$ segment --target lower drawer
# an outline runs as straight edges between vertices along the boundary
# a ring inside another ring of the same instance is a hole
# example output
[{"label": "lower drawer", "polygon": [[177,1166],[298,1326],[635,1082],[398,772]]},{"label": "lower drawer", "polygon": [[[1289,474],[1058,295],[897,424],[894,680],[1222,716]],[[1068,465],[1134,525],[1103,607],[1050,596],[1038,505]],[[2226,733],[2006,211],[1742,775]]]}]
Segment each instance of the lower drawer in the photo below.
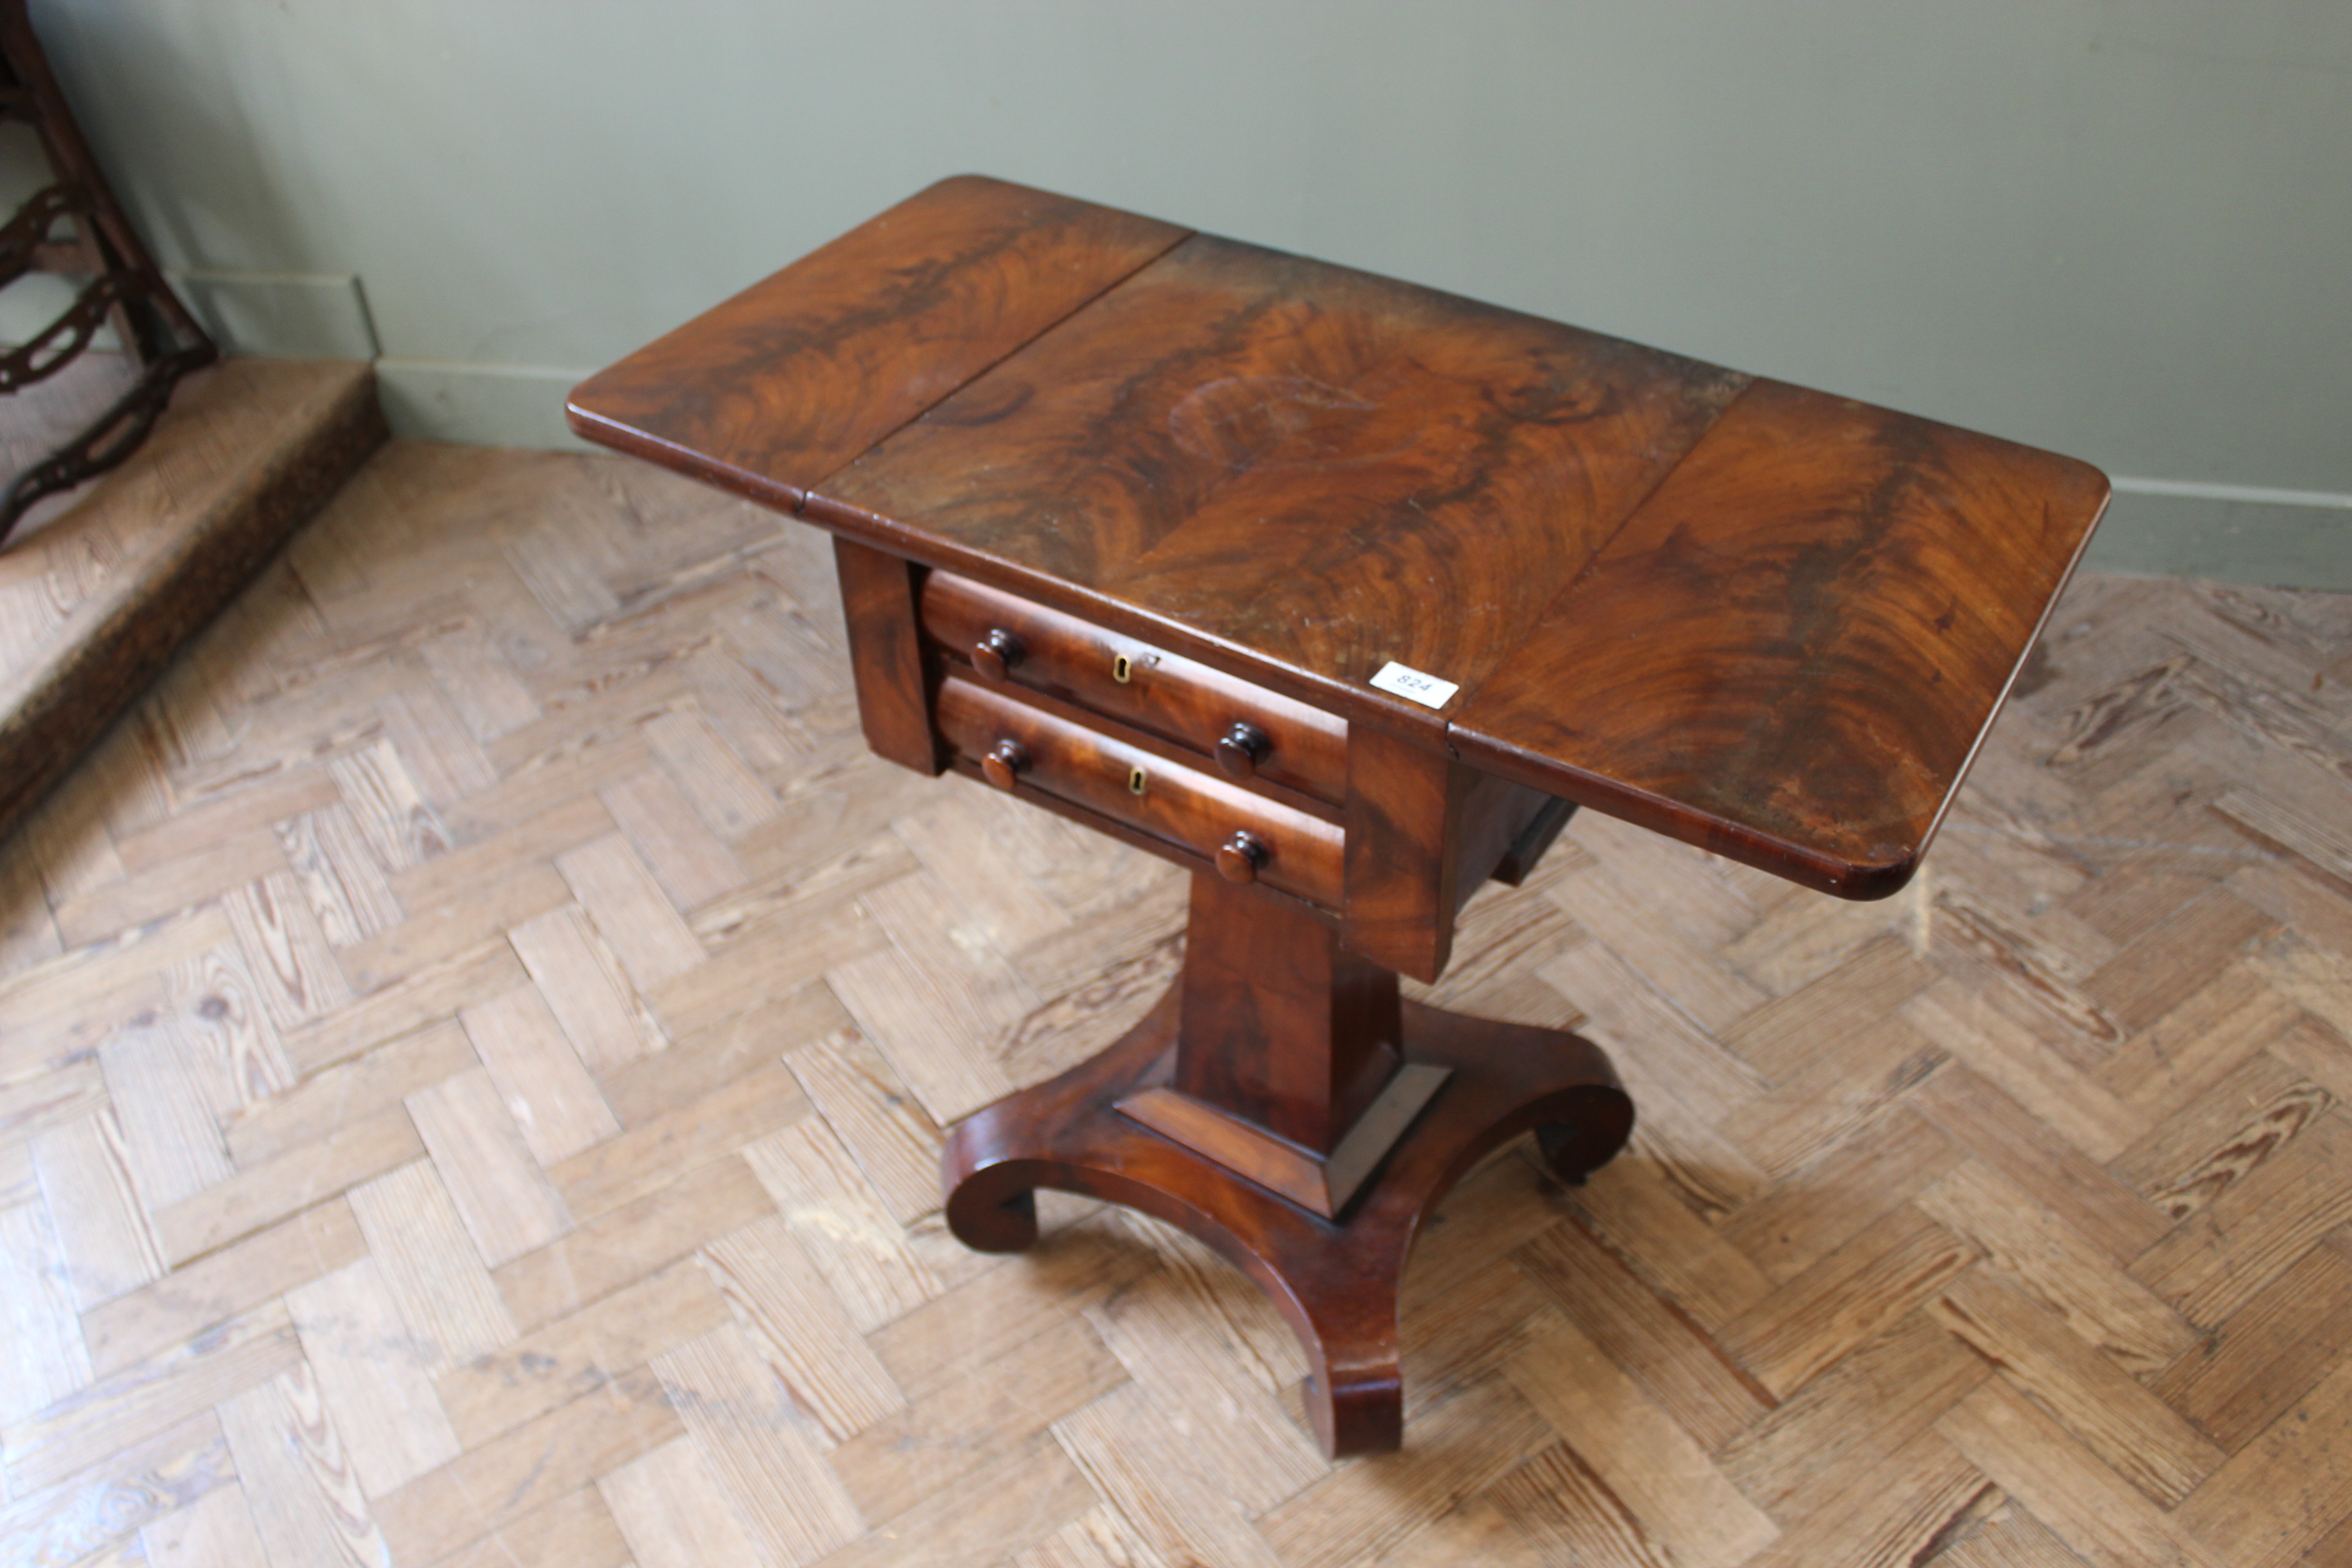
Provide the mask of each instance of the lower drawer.
[{"label": "lower drawer", "polygon": [[1228,876],[1255,880],[1336,911],[1340,906],[1345,865],[1342,828],[1050,712],[952,672],[939,687],[935,714],[939,732],[958,754],[982,764],[992,782],[1007,787],[1018,781],[1204,858],[1215,860]]}]

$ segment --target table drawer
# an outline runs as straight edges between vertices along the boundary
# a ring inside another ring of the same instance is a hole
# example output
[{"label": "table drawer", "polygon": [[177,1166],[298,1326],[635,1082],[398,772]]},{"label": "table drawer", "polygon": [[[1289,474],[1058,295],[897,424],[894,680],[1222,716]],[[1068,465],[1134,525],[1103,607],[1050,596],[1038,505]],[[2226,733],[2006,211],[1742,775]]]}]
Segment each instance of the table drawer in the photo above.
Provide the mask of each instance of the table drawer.
[{"label": "table drawer", "polygon": [[1340,907],[1344,867],[1342,828],[1237,785],[1209,772],[1187,766],[1038,708],[1003,688],[985,685],[956,670],[940,685],[935,710],[938,731],[957,754],[974,763],[1001,788],[1024,784],[1217,863],[1220,870],[1237,880],[1254,880],[1335,910]]},{"label": "table drawer", "polygon": [[1347,728],[1344,721],[1201,664],[950,574],[934,571],[922,587],[919,612],[924,630],[934,642],[989,682],[1032,687],[1156,734],[1213,760],[1212,765],[1234,779],[1263,778],[1337,805],[1345,802]]}]

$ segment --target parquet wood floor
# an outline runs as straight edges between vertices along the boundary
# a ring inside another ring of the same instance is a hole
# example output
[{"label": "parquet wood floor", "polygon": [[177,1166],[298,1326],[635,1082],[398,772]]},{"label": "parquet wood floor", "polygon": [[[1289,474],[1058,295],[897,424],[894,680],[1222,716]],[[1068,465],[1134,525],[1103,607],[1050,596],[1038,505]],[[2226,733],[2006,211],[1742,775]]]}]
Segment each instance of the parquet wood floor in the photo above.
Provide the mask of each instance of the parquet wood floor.
[{"label": "parquet wood floor", "polygon": [[1329,1468],[1299,1426],[1297,1349],[1252,1288],[1179,1236],[1109,1209],[1049,1199],[1050,1239],[1032,1257],[981,1258],[942,1233],[932,1183],[939,1126],[1097,1047],[1147,1005],[1176,964],[1183,888],[1171,871],[958,780],[921,781],[866,756],[846,688],[828,555],[819,536],[615,460],[395,444],[380,454],[0,854],[0,1531],[11,1564],[1014,1565],[1024,1568],[1486,1564],[2341,1568],[2352,1556],[2352,599],[2096,577],[2074,589],[1916,888],[1882,905],[1841,905],[1588,816],[1525,889],[1481,894],[1441,994],[1463,1009],[1584,1026],[1615,1051],[1643,1109],[1633,1150],[1576,1192],[1507,1150],[1457,1190],[1409,1277],[1410,1450]]}]

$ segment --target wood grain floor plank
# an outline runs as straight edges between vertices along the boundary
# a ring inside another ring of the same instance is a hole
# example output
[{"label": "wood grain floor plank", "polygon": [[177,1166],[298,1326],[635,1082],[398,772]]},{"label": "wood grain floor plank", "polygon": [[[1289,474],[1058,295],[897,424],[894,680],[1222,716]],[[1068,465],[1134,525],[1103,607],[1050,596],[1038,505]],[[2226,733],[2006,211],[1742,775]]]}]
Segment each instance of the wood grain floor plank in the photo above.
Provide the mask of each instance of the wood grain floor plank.
[{"label": "wood grain floor plank", "polygon": [[110,1100],[140,1203],[154,1208],[189,1197],[235,1173],[214,1116],[214,1095],[194,1044],[166,1017],[146,1026],[134,1024],[114,1032],[98,1047]]},{"label": "wood grain floor plank", "polygon": [[974,1364],[835,1448],[831,1464],[860,1511],[875,1521],[897,1517],[947,1483],[983,1464],[992,1453],[1017,1444],[1127,1382],[1124,1370],[1085,1321],[1068,1316],[988,1363]]},{"label": "wood grain floor plank", "polygon": [[1676,1568],[1675,1557],[1650,1537],[1622,1499],[1566,1444],[1554,1444],[1501,1479],[1486,1495],[1497,1512],[1542,1554],[1530,1556],[1529,1562],[1591,1563],[1598,1568]]},{"label": "wood grain floor plank", "polygon": [[1105,1214],[1051,1233],[1021,1259],[985,1270],[898,1318],[871,1334],[869,1342],[897,1384],[910,1398],[921,1398],[974,1366],[992,1363],[1157,1266],[1150,1253],[1134,1244]]},{"label": "wood grain floor plank", "polygon": [[531,1153],[542,1167],[551,1167],[619,1133],[620,1126],[537,986],[527,984],[469,1008],[460,1015],[459,1023],[517,1124]]},{"label": "wood grain floor plank", "polygon": [[1830,1555],[1860,1567],[1897,1568],[1937,1559],[1945,1544],[1964,1535],[2004,1499],[2001,1492],[1937,1433],[1928,1431],[1874,1460],[1837,1493],[1795,1520],[1782,1537],[1751,1561],[1755,1568],[1810,1568]]},{"label": "wood grain floor plank", "polygon": [[154,1229],[164,1257],[176,1268],[422,1155],[426,1152],[405,1109],[395,1107],[341,1124],[318,1141],[248,1170],[155,1214]]},{"label": "wood grain floor plank", "polygon": [[1728,1216],[1717,1226],[1722,1236],[1779,1283],[1792,1279],[1873,1222],[1936,1183],[1966,1157],[1960,1146],[1906,1104],[1898,1104],[1822,1157]]},{"label": "wood grain floor plank", "polygon": [[386,735],[429,803],[437,808],[446,807],[498,784],[497,773],[441,692],[428,681],[420,679],[383,694],[378,705]]},{"label": "wood grain floor plank", "polygon": [[598,1489],[590,1485],[520,1517],[441,1561],[436,1568],[635,1568],[630,1548]]},{"label": "wood grain floor plank", "polygon": [[920,1253],[909,1246],[904,1230],[890,1219],[875,1191],[835,1133],[821,1122],[804,1120],[757,1142],[744,1154],[814,1266],[826,1278],[861,1331],[871,1331],[937,1295],[943,1285]]},{"label": "wood grain floor plank", "polygon": [[790,1052],[782,1058],[812,1101],[852,1152],[888,1213],[903,1226],[940,1206],[942,1200],[938,1172],[942,1132],[914,1104],[905,1087],[882,1057],[854,1027],[834,1030]]},{"label": "wood grain floor plank", "polygon": [[861,957],[827,973],[827,984],[911,1089],[935,1124],[945,1126],[1011,1092],[1013,1086],[996,1063],[991,1048],[994,1030],[972,1017],[971,1007],[956,1005],[948,993],[894,950]]},{"label": "wood grain floor plank", "polygon": [[712,833],[723,841],[731,841],[778,813],[774,796],[697,711],[686,710],[666,713],[645,725],[646,742],[673,784],[683,793]]},{"label": "wood grain floor plank", "polygon": [[1713,1340],[1653,1292],[1572,1221],[1554,1227],[1513,1255],[1514,1261],[1557,1303],[1573,1324],[1614,1363],[1632,1374],[1650,1395],[1710,1452],[1761,1419],[1779,1401],[1736,1365]]},{"label": "wood grain floor plank", "polygon": [[2178,1005],[2128,1040],[2097,1070],[2100,1080],[2116,1091],[2131,1110],[2150,1124],[2169,1118],[2210,1094],[2223,1079],[2299,1022],[2302,1011],[2246,967],[2233,964],[2183,997]]},{"label": "wood grain floor plank", "polygon": [[375,1516],[395,1562],[433,1563],[489,1536],[518,1529],[531,1515],[576,1493],[596,1479],[684,1435],[683,1425],[658,1386],[643,1392],[618,1381],[599,1385],[544,1415],[492,1438],[373,1503]]},{"label": "wood grain floor plank", "polygon": [[316,1400],[340,1435],[352,1476],[362,1495],[376,1496],[394,1489],[462,1453],[457,1435],[434,1393],[428,1372],[437,1355],[437,1347],[416,1342],[373,1258],[363,1258],[289,1292],[285,1298],[316,1385]]},{"label": "wood grain floor plank", "polygon": [[265,826],[160,864],[142,874],[131,875],[58,906],[53,911],[60,938],[68,948],[78,948],[207,900],[286,868],[285,854],[275,833]]},{"label": "wood grain floor plank", "polygon": [[470,1042],[454,1019],[445,1019],[312,1074],[300,1084],[237,1113],[226,1125],[226,1142],[239,1169],[250,1169],[292,1152],[333,1132],[339,1126],[401,1104],[408,1095],[480,1066]]},{"label": "wood grain floor plank", "polygon": [[1425,1441],[1417,1450],[1339,1468],[1260,1520],[1260,1530],[1287,1563],[1337,1565],[1394,1553],[1469,1498],[1475,1497],[1548,1444],[1551,1434],[1514,1378],[1488,1384],[1430,1412],[1423,1420]]},{"label": "wood grain floor plank", "polygon": [[771,1215],[709,1245],[701,1255],[705,1269],[733,1310],[738,1321],[803,1411],[816,1420],[834,1442],[845,1441],[906,1405],[905,1397],[781,1218]]},{"label": "wood grain floor plank", "polygon": [[673,1263],[565,1317],[452,1363],[436,1381],[436,1390],[462,1443],[470,1449],[604,1383],[633,1380],[635,1395],[650,1394],[646,1363],[655,1356],[729,1320],[728,1300],[697,1259]]},{"label": "wood grain floor plank", "polygon": [[[1040,1537],[1055,1538],[1061,1527],[1095,1506],[1097,1495],[1055,1438],[1042,1433],[981,1468],[940,1489],[911,1509],[822,1560],[822,1568],[950,1568],[987,1560],[991,1552],[1019,1552]],[[1148,1555],[1115,1564],[1115,1568],[1160,1568],[1160,1558]]]},{"label": "wood grain floor plank", "polygon": [[454,1018],[466,1005],[504,992],[529,978],[506,941],[495,939],[449,955],[334,1014],[285,1036],[286,1053],[297,1074],[303,1079],[430,1025]]},{"label": "wood grain floor plank", "polygon": [[2328,1091],[2307,1080],[2266,1048],[2253,1056],[2176,1115],[2156,1127],[2115,1163],[2115,1172],[2146,1191],[2151,1202],[2178,1221],[2200,1210],[2256,1170],[2335,1102]]},{"label": "wood grain floor plank", "polygon": [[298,1079],[278,1030],[261,1004],[248,971],[232,942],[165,965],[165,1003],[157,1018],[178,1035],[191,1055],[199,1087],[214,1117],[224,1123],[292,1089]]},{"label": "wood grain floor plank", "polygon": [[1170,1426],[1140,1390],[1126,1384],[1055,1423],[1053,1435],[1088,1483],[1159,1562],[1213,1563],[1235,1568],[1278,1568],[1284,1560],[1276,1548],[1197,1468],[1185,1436]]},{"label": "wood grain floor plank", "polygon": [[637,1568],[763,1568],[766,1561],[716,1485],[691,1439],[681,1437],[600,1477],[596,1487]]},{"label": "wood grain floor plank", "polygon": [[189,1505],[150,1523],[140,1533],[140,1546],[145,1563],[179,1568],[237,1568],[264,1561],[267,1551],[241,1486],[223,1486],[211,1490]]},{"label": "wood grain floor plank", "polygon": [[486,1068],[457,1075],[407,1097],[406,1109],[484,1263],[493,1268],[548,1245],[572,1227],[572,1218],[562,1197],[532,1157],[528,1142]]},{"label": "wood grain floor plank", "polygon": [[663,1352],[651,1363],[714,1480],[763,1552],[794,1563],[816,1561],[861,1534],[865,1522],[843,1479],[827,1460],[823,1446],[742,1328],[730,1321]]},{"label": "wood grain floor plank", "polygon": [[388,880],[401,906],[412,914],[420,914],[460,902],[475,889],[507,879],[614,831],[613,820],[594,793],[572,797],[490,835],[467,842],[438,856],[393,869]]},{"label": "wood grain floor plank", "polygon": [[1915,1199],[1917,1209],[1982,1250],[1987,1266],[2056,1316],[2074,1334],[2135,1374],[2153,1373],[2193,1345],[2197,1334],[2163,1300],[2006,1177],[1973,1161]]},{"label": "wood grain floor plank", "polygon": [[1722,1341],[1775,1394],[1785,1396],[1930,1299],[1978,1259],[1975,1247],[1908,1206],[1889,1215],[1724,1327]]},{"label": "wood grain floor plank", "polygon": [[161,1278],[173,1259],[170,1230],[159,1215],[153,1225],[138,1192],[121,1128],[110,1108],[102,1108],[34,1138],[31,1149],[49,1220],[65,1261],[66,1278],[78,1308],[87,1310]]},{"label": "wood grain floor plank", "polygon": [[1948,1053],[2011,1098],[2097,1163],[2112,1160],[2144,1132],[2147,1121],[2113,1093],[2063,1057],[2044,1047],[1989,991],[1973,991],[1948,981],[1925,990],[1904,1009],[1904,1016]]},{"label": "wood grain floor plank", "polygon": [[555,1318],[578,1310],[776,1208],[775,1202],[740,1155],[729,1155],[688,1173],[654,1194],[585,1222],[555,1242],[502,1266],[493,1275],[518,1330],[529,1333]]},{"label": "wood grain floor plank", "polygon": [[571,900],[571,890],[550,865],[533,862],[508,877],[473,888],[462,900],[411,912],[411,918],[399,926],[343,950],[342,962],[353,990],[364,996],[402,982],[422,979],[429,971],[455,963],[483,944],[499,941],[509,931]]},{"label": "wood grain floor plank", "polygon": [[715,1093],[645,1121],[623,1133],[614,1122],[612,1133],[550,1168],[549,1174],[571,1213],[583,1216],[601,1213],[654,1192],[686,1170],[736,1151],[802,1118],[809,1105],[797,1079],[781,1063],[772,1063],[736,1078]]},{"label": "wood grain floor plank", "polygon": [[751,876],[723,840],[695,814],[691,805],[665,773],[652,769],[606,787],[598,795],[677,909],[688,911],[744,885]]},{"label": "wood grain floor plank", "polygon": [[615,833],[557,857],[556,865],[637,987],[646,990],[695,970],[706,956],[701,942],[670,902],[625,836]]},{"label": "wood grain floor plank", "polygon": [[1772,1293],[1775,1285],[1763,1271],[1685,1205],[1676,1185],[1654,1164],[1621,1159],[1597,1174],[1574,1198],[1580,1213],[1615,1253],[1626,1258],[1659,1291],[1709,1331],[1717,1332]]},{"label": "wood grain floor plank", "polygon": [[2213,1335],[2174,1362],[2148,1385],[2234,1454],[2271,1425],[2352,1350],[2352,1245],[2339,1233],[2305,1255],[2277,1283],[2221,1323]]},{"label": "wood grain floor plank", "polygon": [[28,1201],[0,1208],[0,1427],[46,1408],[84,1387],[92,1378],[94,1363],[68,1285],[68,1266],[41,1204]]},{"label": "wood grain floor plank", "polygon": [[278,826],[278,837],[289,866],[330,945],[340,950],[388,931],[404,919],[402,907],[383,868],[349,808],[339,803],[297,816]]},{"label": "wood grain floor plank", "polygon": [[1084,1310],[1082,1316],[1131,1378],[1173,1425],[1195,1436],[1201,1468],[1213,1482],[1252,1517],[1265,1512],[1322,1478],[1328,1465],[1300,1424],[1293,1400],[1265,1386],[1252,1352],[1223,1331],[1220,1318],[1195,1310],[1195,1300],[1180,1279],[1163,1270],[1148,1274]]},{"label": "wood grain floor plank", "polygon": [[1992,1374],[1990,1366],[1931,1321],[1922,1310],[1823,1373],[1719,1448],[1716,1458],[1724,1474],[1741,1492],[1775,1519],[1800,1520],[1843,1489],[1850,1476],[1906,1446]]},{"label": "wood grain floor plank", "polygon": [[2265,1568],[2294,1563],[2352,1513],[2352,1363],[2336,1366],[2286,1413],[2225,1463],[2178,1510],[2177,1520],[2227,1562]]},{"label": "wood grain floor plank", "polygon": [[79,1471],[99,1463],[289,1370],[300,1361],[300,1347],[283,1305],[274,1300],[218,1326],[216,1330],[91,1384],[47,1408],[0,1429],[10,1487],[20,1493],[58,1484]]},{"label": "wood grain floor plank", "polygon": [[1613,1364],[1591,1340],[1563,1321],[1542,1344],[1519,1357],[1508,1370],[1509,1382],[1654,1537],[1689,1568],[1732,1568],[1748,1561],[1780,1536],[1780,1528],[1735,1489],[1685,1429]]},{"label": "wood grain floor plank", "polygon": [[1974,1269],[1956,1281],[1927,1309],[1931,1317],[2000,1370],[2001,1375],[2055,1417],[2093,1453],[2162,1507],[2174,1507],[2221,1465],[2222,1451],[2110,1361],[2089,1347],[2048,1312],[1984,1271]]},{"label": "wood grain floor plank", "polygon": [[113,847],[126,875],[136,875],[170,863],[193,853],[333,805],[341,798],[335,779],[323,768],[298,764],[247,786],[218,795],[154,826],[114,841]]},{"label": "wood grain floor plank", "polygon": [[0,1088],[0,1144],[30,1162],[25,1145],[43,1132],[80,1121],[107,1108],[110,1102],[108,1082],[98,1060],[87,1056],[68,1058],[56,1068],[35,1068],[27,1075]]},{"label": "wood grain floor plank", "polygon": [[346,1195],[385,1285],[397,1304],[413,1348],[430,1371],[458,1364],[506,1344],[516,1331],[497,1289],[466,1230],[459,1213],[431,1160],[419,1158],[352,1189]]},{"label": "wood grain floor plank", "polygon": [[721,1090],[737,1077],[792,1053],[802,1045],[854,1026],[832,993],[820,982],[801,986],[788,994],[771,998],[766,1005],[688,1034],[603,1078],[602,1091],[625,1127],[635,1128]]},{"label": "wood grain floor plank", "polygon": [[531,721],[541,714],[538,703],[507,662],[498,655],[481,626],[469,623],[425,643],[418,651],[436,682],[476,740],[488,742]]},{"label": "wood grain floor plank", "polygon": [[362,1258],[367,1247],[348,1202],[338,1196],[171,1272],[162,1279],[91,1309],[79,1321],[92,1369],[106,1376],[194,1338],[205,1331]]},{"label": "wood grain floor plank", "polygon": [[2338,1106],[2315,1121],[2284,1152],[2156,1243],[2130,1270],[2194,1324],[2210,1325],[2234,1312],[2323,1237],[2352,1219],[2352,1113]]},{"label": "wood grain floor plank", "polygon": [[2171,1219],[2067,1141],[2048,1137],[2028,1110],[1990,1080],[1956,1063],[1938,1072],[1914,1094],[1913,1105],[1968,1148],[1976,1160],[1999,1173],[2050,1212],[2121,1262],[2137,1257],[2171,1227]]},{"label": "wood grain floor plank", "polygon": [[[195,1505],[217,1490],[237,1495],[234,1464],[217,1416],[209,1409],[165,1426],[81,1471],[41,1489],[19,1489],[14,1500],[0,1506],[0,1538],[34,1568],[79,1563],[152,1524]],[[231,1568],[257,1560],[249,1556]]]},{"label": "wood grain floor plank", "polygon": [[285,1032],[328,1015],[353,999],[352,983],[327,938],[296,876],[285,869],[225,893],[222,903],[264,1008],[278,1030]]},{"label": "wood grain floor plank", "polygon": [[2219,1568],[2227,1559],[2213,1554],[2183,1527],[2104,1465],[2060,1426],[1997,1378],[1943,1415],[1934,1429],[2094,1568]]}]

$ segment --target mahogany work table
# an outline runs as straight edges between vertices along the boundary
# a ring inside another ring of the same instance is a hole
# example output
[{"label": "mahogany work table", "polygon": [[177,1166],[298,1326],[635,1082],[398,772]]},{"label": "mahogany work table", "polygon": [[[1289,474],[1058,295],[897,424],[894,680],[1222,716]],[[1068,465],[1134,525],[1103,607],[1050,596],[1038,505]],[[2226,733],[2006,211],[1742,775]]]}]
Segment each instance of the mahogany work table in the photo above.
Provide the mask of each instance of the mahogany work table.
[{"label": "mahogany work table", "polygon": [[583,383],[568,406],[576,431],[833,531],[865,734],[880,755],[930,774],[952,768],[1193,870],[1184,970],[1145,1021],[1099,1057],[967,1118],[944,1153],[948,1222],[969,1246],[1013,1251],[1035,1240],[1034,1188],[1089,1193],[1156,1214],[1211,1244],[1269,1291],[1309,1355],[1308,1419],[1335,1457],[1400,1443],[1397,1285],[1421,1216],[1483,1152],[1530,1128],[1557,1173],[1579,1181],[1625,1143],[1633,1111],[1600,1048],[1569,1032],[1475,1020],[1400,1000],[1398,974],[1433,981],[1446,963],[1457,909],[1490,876],[1516,881],[1580,805],[1849,899],[1884,897],[1908,879],[2106,500],[2105,479],[2088,466],[2017,445],[1423,289],[982,177],[935,184]]}]

